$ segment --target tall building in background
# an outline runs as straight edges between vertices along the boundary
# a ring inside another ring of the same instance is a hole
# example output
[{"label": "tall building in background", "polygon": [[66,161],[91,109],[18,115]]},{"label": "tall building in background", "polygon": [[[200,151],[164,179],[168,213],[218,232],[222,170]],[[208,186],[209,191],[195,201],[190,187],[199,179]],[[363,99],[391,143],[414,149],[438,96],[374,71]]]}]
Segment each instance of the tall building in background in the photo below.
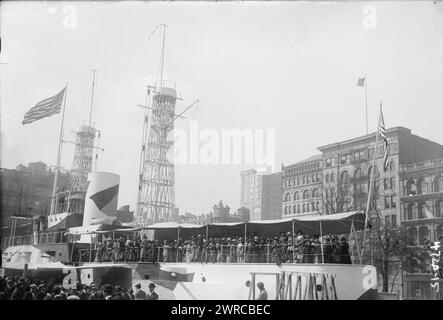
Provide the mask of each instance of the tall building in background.
[{"label": "tall building in background", "polygon": [[309,158],[291,165],[285,166],[282,163],[282,208],[281,208],[283,217],[318,214],[320,213],[322,203],[321,199],[322,181],[322,155],[320,154]]},{"label": "tall building in background", "polygon": [[[422,223],[416,220],[425,217],[424,212],[440,214],[439,191],[434,191],[430,195],[429,190],[438,190],[439,179],[441,172],[437,159],[443,158],[443,145],[418,136],[413,134],[410,129],[403,127],[394,127],[387,130],[388,142],[388,167],[384,171],[383,164],[383,152],[381,142],[377,149],[374,177],[374,197],[381,219],[371,223],[379,223],[383,226],[396,228],[401,223],[413,223],[416,229],[412,230],[411,234],[418,242],[424,239],[434,238],[438,225],[434,222],[425,228],[417,226]],[[283,217],[316,212],[325,215],[356,210],[365,210],[367,201],[370,178],[375,147],[375,133],[366,135],[322,146],[317,149],[322,153],[289,166],[282,166],[283,201],[282,206]],[[406,191],[408,187],[416,193],[420,190],[428,190],[426,195],[411,194]]]},{"label": "tall building in background", "polygon": [[251,220],[264,220],[281,218],[281,195],[282,191],[281,178],[281,173],[270,173],[269,170],[261,172],[254,169],[245,170],[240,173],[241,179],[241,198],[240,203],[242,207],[249,209],[250,216]]},{"label": "tall building in background", "polygon": [[[31,218],[45,217],[49,214],[54,177],[54,171],[42,162],[29,163],[28,166],[19,165],[14,169],[0,168],[1,195],[1,222],[2,232],[4,236],[9,236],[8,231],[11,224],[11,217],[15,216]],[[32,226],[30,221],[22,220],[17,223],[16,235],[32,233]],[[70,174],[63,168],[59,175],[59,185],[64,186],[68,186],[70,179]]]}]

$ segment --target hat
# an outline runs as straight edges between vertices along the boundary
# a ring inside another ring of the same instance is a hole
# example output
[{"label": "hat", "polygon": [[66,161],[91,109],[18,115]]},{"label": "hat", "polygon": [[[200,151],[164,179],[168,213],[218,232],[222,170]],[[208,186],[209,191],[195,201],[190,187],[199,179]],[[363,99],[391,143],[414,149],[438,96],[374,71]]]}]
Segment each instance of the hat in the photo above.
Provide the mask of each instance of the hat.
[{"label": "hat", "polygon": [[157,286],[155,284],[151,282],[148,286],[149,287],[153,287],[154,288]]},{"label": "hat", "polygon": [[139,283],[138,283],[134,286],[137,288],[141,288],[141,284]]},{"label": "hat", "polygon": [[80,300],[80,298],[76,295],[71,295],[67,297],[67,300]]},{"label": "hat", "polygon": [[38,286],[38,289],[46,288],[46,285],[42,284]]},{"label": "hat", "polygon": [[92,283],[90,287],[90,289],[98,289],[96,285],[97,284]]}]

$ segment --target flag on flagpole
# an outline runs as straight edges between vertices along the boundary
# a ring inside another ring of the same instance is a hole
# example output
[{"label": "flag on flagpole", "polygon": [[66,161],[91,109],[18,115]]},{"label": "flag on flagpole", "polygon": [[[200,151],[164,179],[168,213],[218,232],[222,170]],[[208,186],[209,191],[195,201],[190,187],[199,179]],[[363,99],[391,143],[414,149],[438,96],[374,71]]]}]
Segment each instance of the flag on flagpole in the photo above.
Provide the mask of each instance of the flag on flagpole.
[{"label": "flag on flagpole", "polygon": [[365,77],[361,78],[359,78],[357,84],[357,86],[362,87],[364,87],[365,83]]},{"label": "flag on flagpole", "polygon": [[54,96],[43,100],[39,102],[25,114],[22,123],[24,125],[46,117],[49,117],[60,112],[66,90],[66,87]]},{"label": "flag on flagpole", "polygon": [[380,114],[379,133],[380,135],[383,140],[383,166],[385,172],[388,168],[388,144],[387,135],[385,127],[383,113],[382,114],[381,104],[380,107]]}]

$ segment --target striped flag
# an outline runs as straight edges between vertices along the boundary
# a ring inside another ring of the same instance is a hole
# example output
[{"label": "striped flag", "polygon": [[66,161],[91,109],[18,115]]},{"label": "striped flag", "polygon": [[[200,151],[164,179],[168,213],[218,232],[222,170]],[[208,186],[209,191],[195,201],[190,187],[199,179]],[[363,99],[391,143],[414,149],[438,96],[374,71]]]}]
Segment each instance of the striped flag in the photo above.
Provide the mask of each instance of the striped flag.
[{"label": "striped flag", "polygon": [[388,142],[387,135],[385,127],[383,113],[382,114],[381,104],[380,107],[380,114],[379,133],[380,135],[383,140],[383,166],[385,172],[388,168]]},{"label": "striped flag", "polygon": [[365,77],[361,78],[359,78],[357,84],[357,86],[362,87],[364,86],[365,82]]},{"label": "striped flag", "polygon": [[55,114],[60,113],[62,105],[66,90],[66,86],[64,89],[54,96],[50,97],[39,102],[25,114],[22,123],[24,125],[46,117],[49,117]]}]

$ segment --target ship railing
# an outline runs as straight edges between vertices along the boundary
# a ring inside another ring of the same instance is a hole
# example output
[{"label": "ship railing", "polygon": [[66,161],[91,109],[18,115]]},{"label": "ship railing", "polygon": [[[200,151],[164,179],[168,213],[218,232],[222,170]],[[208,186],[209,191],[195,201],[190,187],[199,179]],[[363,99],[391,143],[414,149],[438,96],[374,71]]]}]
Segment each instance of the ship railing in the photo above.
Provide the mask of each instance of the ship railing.
[{"label": "ship railing", "polygon": [[237,250],[237,246],[222,245],[217,251],[205,248],[186,248],[182,246],[176,247],[144,247],[132,246],[112,247],[106,248],[91,244],[90,248],[79,249],[78,262],[82,263],[89,262],[115,262],[152,263],[159,262],[182,263],[215,263],[219,264],[228,263],[256,263],[264,264],[297,263],[311,263],[315,264],[326,263],[340,263],[351,264],[352,262],[348,254],[341,255],[336,253],[329,255],[322,255],[315,247],[313,253],[303,253],[302,248],[294,251],[292,247],[287,248],[283,251],[274,251],[271,245],[265,245],[260,248],[256,248],[248,246],[243,246],[241,250]]},{"label": "ship railing", "polygon": [[29,235],[18,236],[3,238],[1,240],[1,245],[2,249],[3,249],[9,246],[32,245],[52,244],[63,243],[67,243],[67,239],[63,232],[53,232],[49,233],[36,233]]}]

